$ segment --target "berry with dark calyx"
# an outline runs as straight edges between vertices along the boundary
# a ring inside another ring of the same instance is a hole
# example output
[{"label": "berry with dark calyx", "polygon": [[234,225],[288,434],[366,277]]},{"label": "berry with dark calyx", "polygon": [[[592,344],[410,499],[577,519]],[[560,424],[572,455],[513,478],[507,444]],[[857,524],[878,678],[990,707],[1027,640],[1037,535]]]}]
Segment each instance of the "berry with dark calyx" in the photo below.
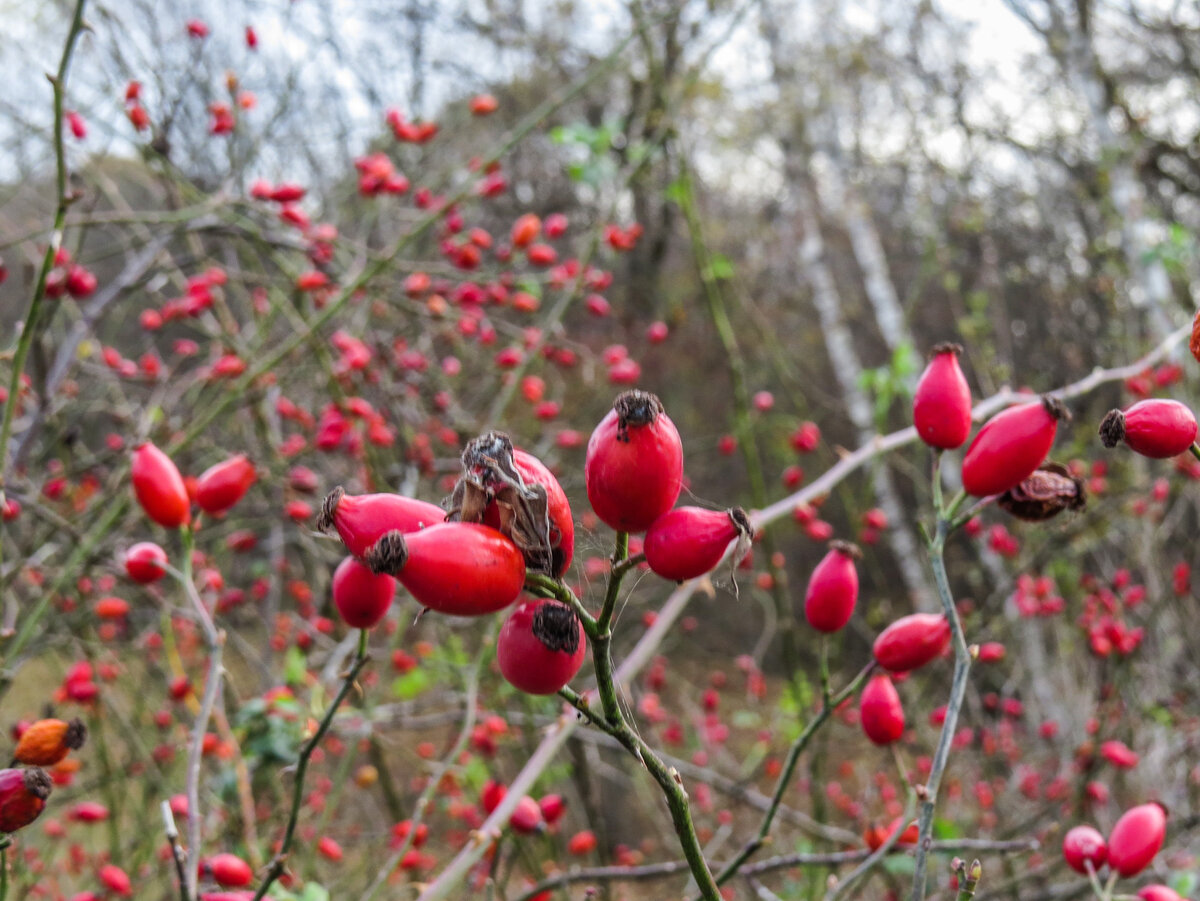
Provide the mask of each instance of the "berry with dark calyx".
[{"label": "berry with dark calyx", "polygon": [[20,769],[10,768],[0,770],[0,833],[9,833],[17,831],[32,822],[41,814],[51,790],[52,782],[49,776],[42,768],[36,766]]},{"label": "berry with dark calyx", "polygon": [[1032,474],[1045,459],[1054,441],[1059,420],[1069,420],[1069,413],[1060,401],[1044,395],[1040,401],[1009,407],[988,420],[976,435],[965,455],[962,468],[962,482],[967,493],[977,498],[1001,494],[1018,485]]},{"label": "berry with dark calyx", "polygon": [[879,665],[892,672],[904,672],[916,669],[941,656],[949,644],[951,637],[951,626],[945,616],[940,614],[918,613],[900,618],[888,626],[877,638],[873,647],[874,656]]},{"label": "berry with dark calyx", "polygon": [[956,449],[966,442],[971,430],[971,396],[970,389],[958,363],[957,355],[963,351],[957,344],[946,343],[934,346],[932,357],[916,386],[913,403],[913,420],[918,436],[925,444],[938,449]]},{"label": "berry with dark calyx", "polygon": [[46,718],[35,722],[22,733],[13,756],[14,761],[27,765],[44,766],[52,766],[63,760],[71,751],[81,748],[86,741],[87,731],[85,724],[78,717],[68,721],[51,718]]},{"label": "berry with dark calyx", "polygon": [[396,494],[382,493],[353,496],[348,494],[338,486],[325,499],[317,528],[324,532],[335,529],[349,552],[360,559],[384,535],[393,530],[404,533],[413,532],[445,521],[445,510],[434,504]]},{"label": "berry with dark calyx", "polygon": [[1094,870],[1098,870],[1106,862],[1108,855],[1108,847],[1102,834],[1092,826],[1080,825],[1069,830],[1063,838],[1063,856],[1068,865],[1076,871],[1083,874],[1087,873],[1086,864],[1090,861]]},{"label": "berry with dark calyx", "polygon": [[469,442],[462,455],[462,473],[451,496],[447,500],[448,520],[482,523],[496,529],[514,541],[523,552],[528,570],[561,577],[573,558],[574,524],[568,500],[557,479],[539,459],[513,445],[509,436],[492,430]]},{"label": "berry with dark calyx", "polygon": [[1042,465],[1028,477],[999,496],[996,502],[1003,510],[1020,519],[1033,522],[1049,520],[1065,510],[1080,511],[1086,506],[1086,492],[1083,480],[1072,476],[1067,468],[1061,464],[1050,462]]},{"label": "berry with dark calyx", "polygon": [[860,720],[865,734],[875,745],[888,745],[900,739],[905,727],[905,718],[899,695],[890,677],[886,675],[878,675],[871,678],[863,690],[860,702]]},{"label": "berry with dark calyx", "polygon": [[1164,459],[1185,453],[1197,438],[1197,422],[1195,416],[1187,406],[1177,401],[1166,399],[1146,399],[1136,403],[1124,411],[1114,409],[1105,416],[1099,428],[1101,440],[1105,447],[1111,448],[1123,441],[1133,451],[1149,458]]},{"label": "berry with dark calyx", "polygon": [[526,569],[523,554],[511,540],[488,526],[462,522],[447,522],[406,534],[399,531],[388,532],[367,551],[363,559],[374,572],[392,575],[425,607],[448,615],[469,616],[488,614],[506,607],[518,598],[524,583]]},{"label": "berry with dark calyx", "polygon": [[207,513],[215,515],[226,512],[238,503],[256,480],[256,469],[244,454],[239,454],[208,469],[198,477],[196,487],[196,501],[198,506]]},{"label": "berry with dark calyx", "polygon": [[585,480],[588,499],[599,519],[617,531],[640,532],[650,527],[655,520],[673,507],[682,488],[683,458],[681,440],[673,423],[664,411],[661,401],[654,394],[632,389],[618,396],[612,408],[597,426],[588,442],[585,461]]},{"label": "berry with dark calyx", "polygon": [[572,608],[555,600],[539,599],[522,602],[509,614],[497,638],[497,659],[502,675],[513,686],[526,693],[536,695],[550,695],[563,688],[578,672],[586,655],[586,641],[581,623]]},{"label": "berry with dark calyx", "polygon": [[125,555],[124,564],[127,575],[136,582],[140,584],[148,584],[158,580],[166,573],[165,566],[168,561],[167,553],[157,544],[152,542],[141,542],[132,546]]},{"label": "berry with dark calyx", "polygon": [[387,575],[377,575],[355,557],[351,556],[345,558],[335,571],[332,581],[332,593],[334,602],[343,621],[352,628],[369,629],[375,626],[386,614],[393,600],[395,591],[395,579]]},{"label": "berry with dark calyx", "polygon": [[808,622],[819,631],[829,633],[836,632],[846,625],[854,611],[858,592],[858,578],[855,561],[862,553],[851,543],[836,540],[829,543],[830,550],[814,569],[809,581],[805,598],[805,615]]},{"label": "berry with dark calyx", "polygon": [[1120,817],[1109,834],[1108,843],[1108,862],[1111,868],[1124,877],[1134,876],[1146,868],[1159,851],[1165,839],[1166,815],[1165,809],[1157,803],[1147,803],[1130,809]]},{"label": "berry with dark calyx", "polygon": [[738,507],[723,511],[684,506],[669,511],[657,519],[646,532],[643,548],[649,568],[659,576],[679,582],[700,576],[716,567],[732,541],[738,542],[730,561],[733,567],[749,552],[753,531],[745,511]]},{"label": "berry with dark calyx", "polygon": [[149,442],[139,445],[134,452],[131,467],[131,478],[136,498],[146,514],[154,521],[167,528],[176,528],[188,524],[190,517],[190,503],[183,479],[173,461],[159,448]]}]

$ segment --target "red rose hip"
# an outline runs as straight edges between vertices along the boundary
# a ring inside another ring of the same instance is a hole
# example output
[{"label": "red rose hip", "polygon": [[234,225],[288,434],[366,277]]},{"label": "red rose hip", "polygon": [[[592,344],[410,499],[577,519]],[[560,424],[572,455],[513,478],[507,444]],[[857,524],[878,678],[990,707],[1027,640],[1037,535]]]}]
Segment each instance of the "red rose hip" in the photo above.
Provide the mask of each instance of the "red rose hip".
[{"label": "red rose hip", "polygon": [[953,449],[960,447],[968,438],[971,427],[971,396],[970,389],[958,363],[957,355],[961,352],[961,346],[946,343],[934,346],[933,356],[919,380],[914,394],[913,409],[914,425],[921,440],[932,448]]},{"label": "red rose hip", "polygon": [[1101,440],[1105,447],[1111,448],[1123,441],[1133,451],[1149,458],[1162,459],[1185,453],[1197,438],[1197,422],[1191,410],[1180,402],[1167,399],[1147,399],[1135,403],[1125,411],[1113,410],[1106,415],[1099,428]]},{"label": "red rose hip", "polygon": [[326,497],[317,528],[324,532],[334,528],[351,554],[361,558],[384,535],[392,531],[405,533],[414,532],[444,521],[446,513],[438,505],[400,495],[383,493],[354,496],[346,494],[339,486]]},{"label": "red rose hip", "polygon": [[655,521],[646,532],[643,549],[650,569],[661,577],[681,582],[707,573],[717,566],[732,541],[739,542],[731,562],[735,566],[749,550],[752,531],[745,511],[739,508],[722,511],[683,506],[669,511]]},{"label": "red rose hip", "polygon": [[886,745],[901,739],[905,726],[905,718],[899,695],[890,677],[886,675],[879,675],[871,678],[863,690],[860,702],[860,720],[865,734],[875,745]]},{"label": "red rose hip", "polygon": [[208,469],[198,477],[196,487],[196,501],[198,506],[207,513],[215,515],[226,512],[238,503],[256,480],[255,468],[245,455],[239,454]]},{"label": "red rose hip", "polygon": [[0,833],[10,833],[18,830],[32,822],[41,814],[51,790],[52,783],[48,774],[39,767],[9,768],[0,770]]},{"label": "red rose hip", "polygon": [[386,614],[393,600],[395,591],[395,581],[390,575],[377,575],[353,556],[344,559],[335,571],[332,581],[332,594],[335,605],[344,622],[353,628],[368,629],[374,627]]},{"label": "red rose hip", "polygon": [[643,532],[675,504],[682,486],[683,458],[680,437],[658,398],[647,392],[633,389],[618,396],[612,408],[595,429],[588,443],[585,462],[585,477],[588,499],[598,517],[613,529],[625,532]]},{"label": "red rose hip", "polygon": [[1013,406],[1000,412],[984,424],[966,452],[962,468],[962,484],[969,495],[980,497],[1001,494],[1019,484],[1035,472],[1047,455],[1054,441],[1059,420],[1069,419],[1069,414],[1060,401],[1045,395],[1040,401]]},{"label": "red rose hip", "polygon": [[153,444],[146,442],[135,448],[131,465],[131,478],[136,498],[146,514],[153,520],[166,528],[177,528],[188,523],[190,516],[190,504],[186,487],[178,469],[168,455]]},{"label": "red rose hip", "polygon": [[916,669],[939,657],[950,643],[951,627],[945,616],[938,614],[918,613],[900,618],[887,627],[877,638],[873,647],[874,658],[883,668],[893,672],[904,672]]},{"label": "red rose hip", "polygon": [[386,533],[365,555],[365,562],[376,573],[393,575],[423,606],[445,614],[463,616],[483,615],[503,609],[516,600],[523,587],[526,569],[522,553],[510,539],[488,526],[464,522],[447,522],[406,534],[396,531]]},{"label": "red rose hip", "polygon": [[858,592],[858,579],[855,562],[861,553],[855,545],[842,541],[832,541],[830,549],[813,571],[808,584],[805,600],[805,616],[811,626],[819,631],[829,633],[836,632],[846,625],[854,611]]},{"label": "red rose hip", "polygon": [[1108,862],[1111,868],[1124,877],[1136,875],[1148,866],[1160,849],[1165,839],[1166,815],[1164,808],[1156,803],[1147,803],[1130,809],[1121,816],[1111,831],[1108,840]]},{"label": "red rose hip", "polygon": [[165,566],[168,561],[167,553],[157,544],[152,542],[141,542],[132,546],[125,555],[124,564],[127,575],[138,584],[147,584],[157,581],[165,574]]},{"label": "red rose hip", "polygon": [[582,627],[573,610],[568,606],[553,600],[540,599],[522,602],[509,615],[501,629],[497,641],[497,659],[502,675],[513,686],[526,693],[536,695],[550,695],[564,687],[580,669],[586,653],[586,643]]},{"label": "red rose hip", "polygon": [[1063,842],[1063,856],[1068,865],[1079,873],[1087,874],[1086,864],[1090,861],[1094,870],[1098,870],[1106,862],[1108,855],[1107,845],[1101,833],[1093,827],[1088,825],[1075,826],[1065,834]]}]

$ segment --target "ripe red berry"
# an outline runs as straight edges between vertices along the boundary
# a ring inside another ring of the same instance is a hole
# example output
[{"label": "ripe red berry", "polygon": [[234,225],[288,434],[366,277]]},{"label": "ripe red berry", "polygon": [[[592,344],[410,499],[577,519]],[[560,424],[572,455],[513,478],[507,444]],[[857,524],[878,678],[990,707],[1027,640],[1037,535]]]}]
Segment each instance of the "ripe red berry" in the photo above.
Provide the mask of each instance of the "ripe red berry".
[{"label": "ripe red berry", "polygon": [[1060,401],[1047,396],[1036,402],[1023,404],[1003,410],[984,424],[967,450],[962,467],[963,486],[969,495],[980,497],[1001,494],[1019,484],[1035,472],[1049,452],[1055,438],[1058,421],[1070,416]]},{"label": "ripe red berry", "polygon": [[1101,833],[1093,827],[1088,825],[1075,826],[1067,832],[1063,841],[1063,857],[1070,867],[1080,873],[1087,874],[1086,864],[1089,860],[1097,871],[1106,862],[1108,855],[1108,847]]},{"label": "ripe red berry", "polygon": [[353,628],[368,629],[374,627],[386,614],[392,602],[395,591],[395,581],[391,576],[374,574],[369,568],[352,556],[344,559],[337,568],[332,580],[332,593],[334,602],[343,620]]},{"label": "ripe red berry", "polygon": [[957,356],[962,348],[954,344],[940,344],[934,347],[932,358],[921,376],[914,393],[913,410],[914,425],[921,440],[932,448],[951,449],[960,447],[968,438],[971,427],[971,395],[969,386],[959,366]]},{"label": "ripe red berry", "polygon": [[873,650],[876,661],[884,668],[893,672],[903,672],[916,669],[934,660],[944,652],[950,641],[951,629],[949,621],[942,614],[918,613],[900,618],[888,626],[876,639]]},{"label": "ripe red berry", "polygon": [[811,626],[819,631],[829,633],[836,632],[846,625],[854,611],[858,592],[858,579],[855,561],[861,554],[857,547],[847,542],[832,541],[828,552],[814,569],[809,581],[805,598],[805,616]]},{"label": "ripe red berry", "polygon": [[588,444],[585,461],[585,479],[588,498],[597,516],[614,530],[627,532],[642,532],[673,506],[682,488],[683,457],[681,440],[675,427],[655,395],[639,390],[631,390],[618,396],[612,408],[593,432]]},{"label": "ripe red berry", "polygon": [[198,477],[196,488],[196,502],[201,509],[210,514],[224,513],[238,503],[257,478],[255,468],[245,455],[239,454],[208,469]]},{"label": "ripe red berry", "polygon": [[1123,440],[1131,450],[1144,456],[1157,459],[1169,458],[1186,452],[1197,437],[1197,421],[1189,408],[1180,402],[1167,399],[1147,399],[1136,403],[1123,412],[1119,410],[1110,411],[1099,426],[1100,437],[1105,447],[1111,448]]},{"label": "ripe red berry", "polygon": [[478,116],[485,116],[490,114],[496,110],[499,105],[497,100],[493,95],[487,94],[473,96],[469,104],[472,114]]},{"label": "ripe red berry", "polygon": [[10,768],[0,770],[0,833],[10,833],[22,828],[35,820],[43,810],[52,785],[50,777],[44,770],[36,766],[22,769]]},{"label": "ripe red berry", "polygon": [[130,877],[123,869],[113,864],[106,864],[101,866],[97,874],[100,881],[108,891],[123,897],[132,897],[132,885]]},{"label": "ripe red berry", "polygon": [[169,561],[166,553],[158,544],[151,542],[141,542],[132,546],[125,555],[124,564],[128,576],[136,582],[143,584],[148,584],[158,580],[165,574],[164,566]]},{"label": "ripe red berry", "polygon": [[497,638],[497,659],[502,675],[513,686],[526,693],[536,695],[552,695],[566,685],[578,672],[586,654],[586,643],[582,627],[573,610],[568,606],[553,600],[538,599],[522,602],[509,614]]},{"label": "ripe red berry", "polygon": [[545,827],[540,808],[535,800],[526,795],[519,800],[510,817],[509,824],[514,831],[520,834],[533,834]]},{"label": "ripe red berry", "polygon": [[373,571],[393,575],[423,605],[438,612],[462,616],[482,615],[502,609],[517,599],[524,584],[525,564],[522,553],[510,539],[488,526],[464,522],[446,522],[412,533],[388,532],[368,551],[364,558]]},{"label": "ripe red berry", "polygon": [[1110,833],[1108,841],[1108,862],[1111,868],[1124,877],[1134,876],[1146,868],[1160,849],[1165,838],[1166,816],[1164,808],[1156,803],[1147,803],[1130,809],[1119,818]]},{"label": "ripe red berry", "polygon": [[590,830],[584,830],[573,835],[568,841],[567,847],[568,853],[577,856],[582,856],[591,853],[598,846],[598,841],[594,833]]},{"label": "ripe red berry", "polygon": [[538,800],[538,805],[544,819],[548,825],[554,825],[562,816],[566,810],[566,803],[562,796],[558,794],[549,794],[542,797]]},{"label": "ripe red berry", "polygon": [[738,541],[731,564],[736,566],[749,550],[752,530],[744,509],[736,508],[723,511],[684,506],[669,511],[655,521],[646,532],[643,549],[650,569],[662,577],[681,582],[707,573],[717,566],[731,542]]},{"label": "ripe red berry", "polygon": [[518,218],[513,224],[510,235],[511,242],[514,247],[523,248],[532,243],[540,234],[542,225],[539,217],[532,213],[526,213]]},{"label": "ripe red berry", "polygon": [[236,855],[229,853],[220,853],[208,859],[207,864],[213,879],[223,887],[232,887],[236,888],[250,885],[253,880],[253,871],[249,864]]},{"label": "ripe red berry", "polygon": [[362,557],[385,534],[392,531],[413,532],[444,521],[445,511],[431,503],[395,494],[348,495],[339,486],[326,497],[317,527],[322,531],[335,528],[347,549],[355,556]]},{"label": "ripe red berry", "polygon": [[878,675],[871,678],[863,690],[860,702],[860,721],[865,734],[875,745],[886,745],[899,740],[905,728],[905,718],[899,695],[889,675]]},{"label": "ripe red berry", "polygon": [[1151,884],[1140,889],[1136,897],[1142,901],[1187,901],[1175,891],[1166,885],[1158,884]]},{"label": "ripe red berry", "polygon": [[187,491],[178,469],[169,457],[152,443],[144,443],[135,448],[131,466],[131,477],[136,498],[146,514],[154,521],[167,528],[177,528],[188,523],[190,516],[190,506]]}]

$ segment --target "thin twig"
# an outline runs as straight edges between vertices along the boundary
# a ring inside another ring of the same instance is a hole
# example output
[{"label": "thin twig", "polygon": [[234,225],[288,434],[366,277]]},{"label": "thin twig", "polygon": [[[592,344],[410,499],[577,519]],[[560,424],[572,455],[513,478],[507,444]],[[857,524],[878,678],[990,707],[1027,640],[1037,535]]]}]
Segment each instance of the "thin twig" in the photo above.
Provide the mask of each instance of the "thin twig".
[{"label": "thin twig", "polygon": [[[13,362],[0,430],[0,507],[5,503],[5,489],[8,464],[8,447],[16,409],[19,405],[21,383],[25,363],[35,338],[46,292],[47,281],[62,243],[67,210],[71,200],[67,193],[67,170],[64,137],[64,101],[67,76],[75,45],[83,27],[83,12],[87,0],[78,0],[64,46],[57,73],[48,77],[53,89],[54,135],[57,198],[54,225],[38,275],[33,296],[24,319]],[[0,531],[0,560],[2,555],[3,533]]]},{"label": "thin twig", "polygon": [[262,883],[254,895],[251,901],[261,901],[272,884],[283,874],[294,837],[304,790],[304,780],[311,757],[330,727],[338,708],[354,686],[358,675],[369,659],[367,652],[368,630],[360,630],[358,651],[350,670],[346,673],[338,693],[330,704],[316,731],[302,749],[296,766],[291,807],[288,820],[280,847],[274,856]]},{"label": "thin twig", "polygon": [[186,853],[179,843],[179,835],[169,801],[163,800],[160,807],[165,832],[175,865],[179,888],[181,901],[189,901],[186,872],[187,868],[187,857]]}]

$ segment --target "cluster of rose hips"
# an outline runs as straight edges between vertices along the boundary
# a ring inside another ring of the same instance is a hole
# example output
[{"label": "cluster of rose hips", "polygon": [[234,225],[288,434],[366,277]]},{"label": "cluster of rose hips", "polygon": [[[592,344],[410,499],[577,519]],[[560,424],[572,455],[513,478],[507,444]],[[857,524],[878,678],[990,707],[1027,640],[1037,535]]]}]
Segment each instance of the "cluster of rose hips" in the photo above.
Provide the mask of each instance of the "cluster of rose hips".
[{"label": "cluster of rose hips", "polygon": [[[535,457],[515,446],[503,433],[489,432],[469,443],[462,456],[462,472],[446,508],[393,493],[349,496],[338,488],[326,499],[319,527],[336,530],[350,554],[338,567],[333,588],[335,605],[348,625],[367,629],[379,622],[391,604],[396,580],[425,608],[456,616],[487,615],[509,607],[520,597],[529,571],[561,579],[572,561],[575,528],[567,498],[553,474]],[[732,542],[741,540],[743,555],[750,539],[750,525],[742,510],[714,511],[693,507],[673,509],[682,487],[683,462],[681,438],[657,397],[640,390],[621,394],[589,439],[585,467],[586,493],[598,518],[621,534],[646,532],[643,547],[650,570],[677,582],[701,575],[715,568]],[[550,694],[562,688],[581,666],[587,649],[583,630],[574,609],[556,599],[532,598],[515,607],[497,637],[497,658],[502,675],[517,688],[533,694]]]},{"label": "cluster of rose hips", "polygon": [[[1128,809],[1114,824],[1107,841],[1097,829],[1088,825],[1080,825],[1069,830],[1064,837],[1062,849],[1064,858],[1070,867],[1080,873],[1096,875],[1106,864],[1114,877],[1129,878],[1142,872],[1151,862],[1163,845],[1166,828],[1166,811],[1160,804],[1151,802]],[[1184,901],[1177,892],[1165,885],[1156,884],[1143,887],[1136,896],[1143,901]]]}]

